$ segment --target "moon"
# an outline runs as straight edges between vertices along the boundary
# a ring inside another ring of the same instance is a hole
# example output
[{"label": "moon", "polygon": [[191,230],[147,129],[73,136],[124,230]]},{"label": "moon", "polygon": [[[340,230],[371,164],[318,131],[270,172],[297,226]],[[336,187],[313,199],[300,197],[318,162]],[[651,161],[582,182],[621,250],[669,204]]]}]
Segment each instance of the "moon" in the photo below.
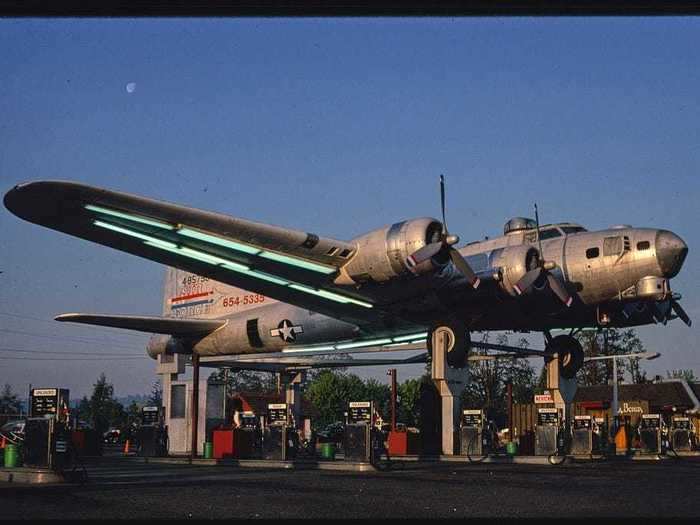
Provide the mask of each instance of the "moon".
[{"label": "moon", "polygon": [[136,87],[136,83],[134,82],[130,82],[126,84],[126,90],[128,93],[132,93],[135,91]]}]

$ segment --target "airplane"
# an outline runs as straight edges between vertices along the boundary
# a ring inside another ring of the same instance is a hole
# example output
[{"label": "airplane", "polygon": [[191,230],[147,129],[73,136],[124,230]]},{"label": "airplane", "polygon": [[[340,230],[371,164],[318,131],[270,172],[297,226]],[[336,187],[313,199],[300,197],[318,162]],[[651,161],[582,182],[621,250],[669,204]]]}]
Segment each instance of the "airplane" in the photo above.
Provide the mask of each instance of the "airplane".
[{"label": "airplane", "polygon": [[[691,321],[679,303],[680,295],[671,290],[670,280],[678,274],[689,251],[685,242],[672,231],[623,225],[593,232],[573,222],[540,225],[536,205],[535,220],[518,216],[507,221],[502,236],[471,242],[458,249],[459,237],[449,233],[445,216],[444,177],[440,179],[442,221],[428,217],[412,218],[384,226],[346,241],[68,181],[37,181],[17,185],[4,195],[4,206],[24,220],[168,265],[163,316],[70,313],[57,316],[58,321],[84,323],[153,333],[146,350],[150,356],[179,354],[226,357],[244,367],[272,370],[285,364],[335,366],[340,363],[319,358],[339,352],[383,351],[431,348],[434,333],[446,334],[447,363],[459,369],[484,356],[473,356],[472,348],[483,348],[509,356],[558,356],[561,375],[572,379],[584,362],[583,350],[574,335],[583,328],[628,327],[668,321],[677,317],[690,327]],[[495,330],[542,332],[546,342],[544,351],[471,341],[471,333]],[[553,338],[554,330],[570,331]],[[421,358],[410,358],[404,362],[419,362]]]}]

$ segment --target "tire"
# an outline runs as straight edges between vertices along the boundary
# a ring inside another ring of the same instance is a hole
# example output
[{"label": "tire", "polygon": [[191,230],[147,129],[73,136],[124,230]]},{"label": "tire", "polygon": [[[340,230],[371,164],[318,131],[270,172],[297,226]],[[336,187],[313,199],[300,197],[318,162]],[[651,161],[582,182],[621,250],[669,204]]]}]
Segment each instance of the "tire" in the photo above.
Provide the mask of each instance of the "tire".
[{"label": "tire", "polygon": [[471,347],[471,342],[470,335],[465,323],[457,321],[458,322],[442,323],[433,326],[429,332],[427,340],[427,348],[431,356],[433,352],[432,343],[434,333],[439,330],[447,333],[448,339],[448,346],[446,359],[449,366],[453,368],[465,368],[468,364],[468,358]]},{"label": "tire", "polygon": [[574,337],[564,334],[553,338],[551,342],[548,346],[548,351],[555,352],[558,354],[559,368],[560,374],[567,379],[573,379],[583,364],[584,360],[584,353],[580,343]]}]

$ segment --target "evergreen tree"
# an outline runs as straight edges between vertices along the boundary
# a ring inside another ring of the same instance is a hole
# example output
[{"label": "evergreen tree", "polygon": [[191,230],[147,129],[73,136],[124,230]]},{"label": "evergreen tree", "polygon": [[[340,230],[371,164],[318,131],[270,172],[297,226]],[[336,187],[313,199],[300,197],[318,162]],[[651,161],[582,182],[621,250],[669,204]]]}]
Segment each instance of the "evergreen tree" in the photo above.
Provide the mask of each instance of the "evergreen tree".
[{"label": "evergreen tree", "polygon": [[699,381],[697,377],[692,369],[675,369],[670,372],[666,371],[667,378],[672,379],[682,379],[689,383],[694,383]]},{"label": "evergreen tree", "polygon": [[94,385],[93,392],[89,401],[89,420],[94,428],[100,433],[103,433],[111,427],[123,427],[126,423],[126,416],[123,406],[114,399],[114,392],[112,384],[107,382],[105,374],[101,373],[97,381]]},{"label": "evergreen tree", "polygon": [[21,411],[22,402],[18,399],[18,395],[13,392],[11,387],[9,384],[5,384],[1,395],[0,396],[0,414],[8,415],[11,414],[19,414]]}]

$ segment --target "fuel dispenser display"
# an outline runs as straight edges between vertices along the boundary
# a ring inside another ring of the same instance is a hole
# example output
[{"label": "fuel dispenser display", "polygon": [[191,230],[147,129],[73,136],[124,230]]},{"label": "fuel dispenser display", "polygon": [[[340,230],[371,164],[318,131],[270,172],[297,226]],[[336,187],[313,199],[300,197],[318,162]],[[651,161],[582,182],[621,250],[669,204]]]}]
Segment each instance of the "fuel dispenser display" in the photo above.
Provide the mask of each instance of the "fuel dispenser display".
[{"label": "fuel dispenser display", "polygon": [[372,456],[371,438],[372,426],[373,402],[369,401],[349,402],[347,420],[344,436],[344,456],[346,461],[365,462],[372,462]]},{"label": "fuel dispenser display", "polygon": [[484,415],[483,410],[477,409],[463,409],[460,423],[460,452],[462,455],[477,456],[481,456],[483,448],[482,443],[482,434],[484,426]]},{"label": "fuel dispenser display", "polygon": [[661,418],[660,414],[642,414],[639,426],[639,435],[643,453],[649,453],[658,454],[662,452]]},{"label": "fuel dispenser display", "polygon": [[594,444],[593,421],[591,415],[578,415],[574,417],[572,433],[572,438],[571,453],[575,455],[589,455],[593,452]]},{"label": "fuel dispenser display", "polygon": [[154,406],[143,406],[141,413],[141,425],[137,432],[137,443],[138,441],[137,455],[144,457],[163,457],[167,455],[168,446],[167,439],[167,432],[163,423],[163,412],[162,407]]},{"label": "fuel dispenser display", "polygon": [[560,418],[558,408],[539,408],[538,411],[537,423],[535,431],[535,455],[540,455],[549,456],[555,454],[557,450],[557,437],[560,426]]},{"label": "fuel dispenser display", "polygon": [[292,456],[294,451],[289,448],[289,436],[295,430],[289,427],[289,421],[287,403],[277,403],[275,404],[268,404],[268,408],[265,426],[263,433],[262,446],[262,456],[264,459],[285,461]]},{"label": "fuel dispenser display", "polygon": [[674,452],[683,451],[690,451],[692,448],[692,444],[691,440],[692,432],[690,419],[685,416],[673,416],[671,424],[670,437],[670,446]]}]

